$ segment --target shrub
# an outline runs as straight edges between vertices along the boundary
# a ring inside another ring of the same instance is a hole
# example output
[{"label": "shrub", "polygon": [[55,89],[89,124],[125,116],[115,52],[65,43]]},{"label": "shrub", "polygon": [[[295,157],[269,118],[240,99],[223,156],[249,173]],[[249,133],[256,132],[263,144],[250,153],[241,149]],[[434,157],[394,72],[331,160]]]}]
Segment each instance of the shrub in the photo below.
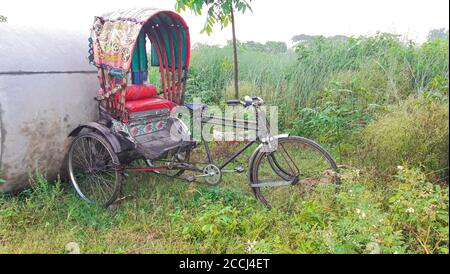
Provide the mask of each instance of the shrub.
[{"label": "shrub", "polygon": [[396,166],[406,163],[416,166],[421,166],[427,171],[443,177],[448,176],[449,124],[449,112],[447,100],[437,98],[426,94],[419,98],[409,99],[396,106],[391,106],[386,113],[379,115],[378,119],[367,126],[362,132],[361,137],[362,143],[358,151],[361,159],[366,166],[386,175],[392,174]]},{"label": "shrub", "polygon": [[434,185],[428,182],[423,174],[416,169],[412,169],[401,167],[397,175],[397,179],[401,182],[398,187],[389,200],[389,204],[390,218],[395,228],[401,230],[407,245],[413,253],[448,253],[449,226],[448,228],[449,209],[448,205],[449,197],[448,186]]}]

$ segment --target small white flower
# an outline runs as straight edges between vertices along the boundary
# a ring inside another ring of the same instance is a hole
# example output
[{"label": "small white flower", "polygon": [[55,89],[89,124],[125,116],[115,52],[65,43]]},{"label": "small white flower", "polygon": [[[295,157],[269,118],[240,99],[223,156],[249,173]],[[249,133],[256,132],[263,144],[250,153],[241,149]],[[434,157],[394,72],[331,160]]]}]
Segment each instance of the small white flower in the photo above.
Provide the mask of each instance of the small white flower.
[{"label": "small white flower", "polygon": [[406,212],[409,213],[414,213],[415,212],[414,208],[411,207],[407,209]]},{"label": "small white flower", "polygon": [[357,208],[356,207],[355,211],[359,216],[360,214],[362,218],[365,219],[367,216],[365,212]]},{"label": "small white flower", "polygon": [[65,248],[66,252],[68,252],[70,254],[80,254],[80,248],[78,243],[74,242],[68,242],[70,243],[66,244]]},{"label": "small white flower", "polygon": [[350,193],[354,192],[350,189],[349,192]]},{"label": "small white flower", "polygon": [[252,243],[249,239],[247,242],[247,245],[248,253],[251,253],[255,246],[257,242],[255,239]]},{"label": "small white flower", "polygon": [[398,168],[397,169],[402,171],[406,168],[405,167],[400,165],[396,167]]},{"label": "small white flower", "polygon": [[366,245],[366,250],[369,251],[370,254],[380,254],[381,252],[381,250],[379,244],[375,242],[371,242]]}]

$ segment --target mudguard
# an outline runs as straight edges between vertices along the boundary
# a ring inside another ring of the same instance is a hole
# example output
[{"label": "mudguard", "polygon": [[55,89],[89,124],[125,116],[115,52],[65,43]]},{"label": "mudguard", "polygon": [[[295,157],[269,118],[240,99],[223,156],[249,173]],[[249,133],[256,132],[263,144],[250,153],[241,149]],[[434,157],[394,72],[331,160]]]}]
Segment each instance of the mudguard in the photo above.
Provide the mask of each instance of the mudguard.
[{"label": "mudguard", "polygon": [[91,129],[98,132],[99,133],[109,142],[115,153],[119,153],[122,151],[122,147],[118,138],[105,126],[99,123],[95,122],[91,122],[89,123],[80,125],[72,131],[70,132],[69,137],[76,137],[80,133],[82,129],[86,128]]},{"label": "mudguard", "polygon": [[[252,170],[254,161],[256,157],[260,152],[263,146],[263,144],[260,144],[254,151],[249,160],[249,165],[248,176],[250,184],[254,183],[252,181],[251,175],[253,171]],[[272,137],[276,139],[277,139],[289,137],[289,134],[282,134],[278,135]]]}]

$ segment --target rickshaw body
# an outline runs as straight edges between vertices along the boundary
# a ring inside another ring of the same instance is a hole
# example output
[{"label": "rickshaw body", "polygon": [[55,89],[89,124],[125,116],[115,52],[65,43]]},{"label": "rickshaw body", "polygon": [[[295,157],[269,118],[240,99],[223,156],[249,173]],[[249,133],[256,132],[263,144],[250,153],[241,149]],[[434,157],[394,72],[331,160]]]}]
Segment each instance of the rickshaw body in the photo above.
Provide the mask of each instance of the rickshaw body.
[{"label": "rickshaw body", "polygon": [[[150,8],[135,8],[120,10],[95,17],[89,41],[89,62],[98,69],[99,88],[95,99],[99,101],[99,120],[80,126],[69,135],[75,137],[84,129],[91,129],[105,137],[119,156],[121,163],[127,164],[138,158],[154,159],[163,157],[168,151],[178,149],[182,146],[189,147],[192,143],[175,140],[169,136],[169,130],[174,121],[170,116],[171,111],[178,106],[183,105],[190,57],[190,40],[189,29],[182,17],[173,11],[161,10]],[[160,88],[153,83],[148,83],[149,66],[159,68]]]},{"label": "rickshaw body", "polygon": [[[89,41],[89,62],[98,69],[99,88],[95,98],[98,102],[100,120],[81,125],[73,130],[69,136],[73,138],[68,157],[68,170],[72,184],[80,196],[87,201],[107,206],[119,200],[123,177],[131,171],[150,171],[191,182],[200,179],[213,186],[222,181],[222,173],[242,173],[245,168],[238,166],[226,169],[238,156],[256,143],[256,148],[250,158],[248,173],[250,186],[255,197],[269,207],[274,201],[293,202],[297,200],[286,196],[300,193],[289,189],[286,195],[269,190],[325,181],[338,187],[337,165],[328,153],[316,143],[306,138],[274,134],[263,109],[264,101],[258,96],[245,96],[244,100],[230,100],[225,103],[234,108],[244,108],[254,111],[256,119],[251,121],[225,118],[206,113],[207,105],[184,103],[190,56],[190,41],[189,28],[181,16],[174,12],[149,8],[133,8],[108,13],[95,17]],[[200,124],[207,123],[235,129],[254,130],[256,139],[248,141],[240,150],[226,158],[223,163],[218,163],[212,156],[202,134],[200,142],[193,139],[187,126],[179,119],[177,110],[181,106],[188,109],[191,116],[200,113]],[[208,161],[194,162],[190,160],[191,153],[202,141]],[[157,85],[148,82],[149,67],[156,67],[161,82]],[[180,177],[186,171],[192,175]]]}]

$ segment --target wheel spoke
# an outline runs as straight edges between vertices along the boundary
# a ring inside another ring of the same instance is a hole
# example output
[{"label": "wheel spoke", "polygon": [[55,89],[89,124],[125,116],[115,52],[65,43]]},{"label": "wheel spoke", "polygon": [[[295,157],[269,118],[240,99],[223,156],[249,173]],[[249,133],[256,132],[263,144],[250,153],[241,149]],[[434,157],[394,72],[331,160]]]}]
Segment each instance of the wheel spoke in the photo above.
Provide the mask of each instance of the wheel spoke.
[{"label": "wheel spoke", "polygon": [[114,201],[120,187],[121,181],[121,175],[117,169],[118,163],[117,157],[107,144],[103,138],[95,134],[90,133],[77,137],[74,141],[69,152],[69,171],[71,175],[71,181],[79,195],[90,202],[106,205]]},{"label": "wheel spoke", "polygon": [[313,195],[313,190],[330,185],[338,184],[337,169],[336,165],[329,154],[318,145],[311,141],[300,137],[289,137],[285,138],[281,138],[276,151],[269,153],[260,153],[253,164],[251,178],[253,190],[257,198],[261,200],[266,206],[291,210],[297,206],[304,195]]}]

